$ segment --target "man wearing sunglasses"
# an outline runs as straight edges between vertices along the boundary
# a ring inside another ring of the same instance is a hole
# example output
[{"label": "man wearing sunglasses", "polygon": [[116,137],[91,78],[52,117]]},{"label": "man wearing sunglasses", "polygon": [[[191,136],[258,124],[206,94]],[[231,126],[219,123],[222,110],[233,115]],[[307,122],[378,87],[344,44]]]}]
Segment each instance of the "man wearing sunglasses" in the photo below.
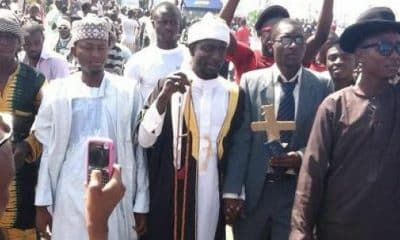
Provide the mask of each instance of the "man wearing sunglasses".
[{"label": "man wearing sunglasses", "polygon": [[[241,153],[229,159],[228,164],[236,162],[243,158],[248,160],[247,167],[236,170],[246,177],[243,181],[238,181],[239,186],[245,185],[245,198],[243,217],[237,217],[238,212],[231,213],[234,207],[226,203],[226,208],[231,209],[228,219],[237,218],[233,226],[235,240],[245,240],[249,239],[256,240],[266,239],[271,240],[288,240],[290,228],[290,217],[296,188],[297,176],[302,160],[302,152],[306,145],[316,111],[320,103],[332,90],[327,80],[321,80],[308,70],[302,67],[306,46],[303,29],[300,23],[291,19],[284,19],[275,24],[271,32],[272,46],[275,64],[271,67],[249,72],[243,75],[241,84],[246,94],[246,102],[245,119],[249,122],[243,121],[243,130],[234,136],[244,142]],[[264,121],[265,117],[260,108],[264,105],[273,105],[278,121],[294,121],[296,125],[296,131],[281,131],[280,141],[285,145],[285,153],[278,156],[274,156],[266,150],[265,144],[270,141],[264,132],[250,132],[250,122]]]},{"label": "man wearing sunglasses", "polygon": [[399,158],[400,150],[400,90],[398,86],[391,85],[389,81],[397,72],[400,66],[400,22],[395,22],[395,16],[391,9],[383,7],[376,7],[368,10],[359,17],[356,23],[348,27],[340,38],[340,46],[344,51],[355,54],[357,60],[361,65],[361,75],[356,85],[345,88],[327,97],[319,108],[304,157],[298,183],[292,219],[291,240],[314,239],[314,234],[320,240],[360,240],[397,239],[400,235],[400,216],[399,180],[400,164]]},{"label": "man wearing sunglasses", "polygon": [[70,42],[72,38],[71,31],[71,23],[66,19],[62,19],[57,23],[58,27],[59,37],[54,49],[55,52],[64,56],[67,60],[71,60],[70,47]]}]

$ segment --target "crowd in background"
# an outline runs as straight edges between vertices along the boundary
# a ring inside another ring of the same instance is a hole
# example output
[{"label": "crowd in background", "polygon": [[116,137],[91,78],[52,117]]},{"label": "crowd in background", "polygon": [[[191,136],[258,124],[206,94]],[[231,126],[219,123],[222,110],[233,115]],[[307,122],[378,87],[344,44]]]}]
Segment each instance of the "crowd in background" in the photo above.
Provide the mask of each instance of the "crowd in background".
[{"label": "crowd in background", "polygon": [[[0,80],[2,91],[0,97],[0,153],[3,158],[13,158],[13,165],[1,161],[0,205],[0,240],[51,238],[51,232],[56,240],[87,233],[76,224],[83,222],[83,194],[72,174],[83,178],[80,158],[84,156],[83,141],[91,135],[107,136],[115,142],[119,166],[114,166],[115,174],[109,185],[102,186],[101,172],[93,172],[84,211],[90,239],[100,239],[132,236],[147,240],[174,239],[224,240],[226,224],[232,225],[236,240],[274,239],[310,240],[320,233],[320,239],[373,239],[380,234],[391,237],[399,232],[400,218],[390,210],[398,210],[397,195],[389,203],[385,202],[385,186],[394,187],[393,183],[399,150],[396,140],[400,133],[398,123],[400,67],[400,25],[389,8],[372,8],[360,17],[357,25],[338,30],[333,17],[333,0],[324,0],[319,19],[291,19],[286,7],[274,5],[261,11],[254,23],[249,18],[234,16],[239,0],[229,0],[220,12],[193,18],[173,3],[163,2],[149,9],[121,7],[116,0],[24,1],[23,7],[15,0],[1,0],[0,8],[8,9],[0,19],[0,40],[10,43],[11,52],[1,53]],[[266,119],[265,104],[274,104],[272,112],[279,123],[297,122],[296,129],[278,130],[279,155],[266,147],[271,141],[269,132],[254,130],[252,126]],[[366,205],[380,203],[390,228],[378,222],[379,210],[366,211]],[[352,234],[335,221],[344,218],[348,225],[355,218],[361,223]],[[339,185],[349,184],[347,180],[359,183],[362,193],[353,185],[342,190]],[[340,207],[333,201],[342,195],[360,197],[342,200]],[[374,223],[378,230],[368,235],[365,230]],[[378,23],[371,28],[365,28],[371,18]],[[382,162],[377,162],[379,154],[373,150],[385,152]],[[355,170],[358,166],[367,172],[363,175]],[[349,169],[357,174],[343,172],[342,168]],[[354,164],[340,164],[342,158],[347,161]],[[51,216],[50,206],[58,213]],[[346,201],[354,204],[345,209]],[[363,142],[369,136],[373,142]],[[100,219],[102,224],[96,225],[96,219]]]}]

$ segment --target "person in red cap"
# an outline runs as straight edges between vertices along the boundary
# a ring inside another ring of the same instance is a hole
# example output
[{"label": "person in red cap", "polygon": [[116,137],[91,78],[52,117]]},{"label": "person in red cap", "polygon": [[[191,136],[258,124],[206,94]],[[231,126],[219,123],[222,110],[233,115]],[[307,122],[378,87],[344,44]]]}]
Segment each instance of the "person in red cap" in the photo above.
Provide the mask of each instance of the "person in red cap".
[{"label": "person in red cap", "polygon": [[291,232],[290,240],[316,239],[321,240],[360,240],[397,239],[400,235],[400,210],[399,179],[400,163],[399,159],[400,149],[400,86],[391,85],[389,81],[397,72],[400,66],[400,22],[396,22],[394,14],[391,9],[384,7],[376,7],[368,10],[359,17],[356,23],[348,27],[340,37],[340,46],[344,51],[355,54],[357,60],[361,65],[361,75],[357,84],[343,89],[327,97],[319,108],[301,166],[292,215]]},{"label": "person in red cap", "polygon": [[[274,6],[267,7],[259,16],[255,25],[255,29],[261,40],[261,51],[254,51],[244,44],[237,41],[233,35],[231,35],[231,39],[226,58],[234,64],[236,72],[235,73],[235,80],[239,83],[242,74],[249,71],[272,66],[274,62],[272,52],[271,32],[273,25],[283,18],[289,18],[289,13],[284,7],[277,5],[272,5]],[[324,0],[320,16],[315,35],[307,39],[305,56],[303,61],[306,65],[310,64],[321,47],[324,44],[328,37],[333,17],[333,0]],[[220,12],[220,17],[222,18],[230,25],[236,8],[240,0],[229,0]]]}]

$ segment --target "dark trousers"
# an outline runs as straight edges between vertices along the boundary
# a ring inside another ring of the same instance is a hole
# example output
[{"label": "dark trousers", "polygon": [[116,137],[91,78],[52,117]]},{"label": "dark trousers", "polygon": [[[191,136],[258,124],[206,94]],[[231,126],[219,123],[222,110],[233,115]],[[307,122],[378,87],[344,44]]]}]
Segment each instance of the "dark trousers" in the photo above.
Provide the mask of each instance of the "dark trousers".
[{"label": "dark trousers", "polygon": [[234,240],[288,240],[290,231],[290,222],[293,203],[297,182],[295,176],[294,177],[273,182],[265,182],[264,188],[256,208],[246,214],[243,218],[239,219],[233,227]]}]

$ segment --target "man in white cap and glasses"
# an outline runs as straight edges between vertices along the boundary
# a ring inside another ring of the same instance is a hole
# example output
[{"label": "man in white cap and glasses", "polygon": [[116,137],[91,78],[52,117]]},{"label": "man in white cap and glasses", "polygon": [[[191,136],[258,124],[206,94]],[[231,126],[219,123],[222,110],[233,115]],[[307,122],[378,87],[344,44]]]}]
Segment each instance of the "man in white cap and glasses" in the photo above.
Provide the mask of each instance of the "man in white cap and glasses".
[{"label": "man in white cap and glasses", "polygon": [[[88,231],[85,224],[84,209],[84,200],[85,190],[84,183],[87,178],[85,150],[86,142],[90,137],[99,137],[112,139],[115,147],[115,161],[123,167],[122,178],[127,190],[124,197],[110,216],[108,223],[101,223],[108,226],[108,239],[137,239],[133,227],[139,232],[138,227],[145,229],[144,217],[138,217],[148,212],[148,187],[147,170],[144,163],[142,149],[134,143],[133,132],[140,105],[139,95],[136,88],[118,77],[105,72],[104,67],[109,45],[109,36],[105,20],[95,17],[88,17],[74,23],[72,28],[73,40],[72,53],[81,66],[81,71],[66,78],[51,83],[44,97],[35,126],[35,136],[43,144],[43,153],[39,173],[35,203],[37,207],[37,228],[41,236],[48,238],[47,226],[51,228],[51,238],[55,240],[88,239]],[[52,208],[52,217],[48,211],[48,207]]]},{"label": "man in white cap and glasses", "polygon": [[358,19],[356,23],[346,28],[340,38],[340,48],[349,53],[354,53],[361,69],[361,75],[356,85],[345,88],[327,97],[320,106],[312,129],[300,172],[292,216],[291,240],[317,239],[322,240],[357,240],[398,239],[400,235],[400,198],[399,191],[400,153],[400,87],[391,85],[389,81],[397,72],[400,66],[400,22],[396,22],[393,11],[385,7],[376,7],[367,10]]},{"label": "man in white cap and glasses", "polygon": [[[191,26],[188,33],[188,42],[192,60],[191,69],[173,74],[159,81],[155,89],[149,98],[139,129],[138,135],[139,143],[144,147],[148,148],[150,185],[150,211],[148,219],[149,232],[145,239],[157,240],[188,239],[208,240],[215,239],[225,239],[223,190],[225,180],[229,178],[233,179],[243,177],[231,175],[231,167],[241,167],[228,164],[226,160],[229,154],[235,154],[231,142],[231,137],[238,128],[239,124],[242,120],[243,93],[238,86],[217,75],[223,62],[229,40],[229,29],[223,20],[207,14],[203,19]],[[232,194],[238,199],[238,194]]]},{"label": "man in white cap and glasses", "polygon": [[[36,161],[40,152],[40,146],[30,134],[30,129],[37,113],[42,96],[42,90],[45,80],[44,76],[32,68],[18,61],[16,54],[23,42],[23,35],[18,18],[10,10],[0,9],[0,61],[1,65],[0,70],[0,113],[6,113],[12,115],[12,132],[10,140],[12,142],[16,173],[11,183],[9,190],[10,201],[9,201],[4,214],[0,221],[0,239],[36,239],[36,232],[34,228],[35,224],[34,191],[37,173],[37,166]],[[12,161],[12,159],[2,159],[2,161]],[[2,147],[9,145],[9,143],[5,143]]]},{"label": "man in white cap and glasses", "polygon": [[71,29],[71,24],[69,20],[62,18],[57,24],[57,28],[59,33],[59,37],[57,43],[55,44],[54,51],[64,56],[68,60],[70,60],[70,55],[69,57],[70,51],[70,42],[72,38]]}]

